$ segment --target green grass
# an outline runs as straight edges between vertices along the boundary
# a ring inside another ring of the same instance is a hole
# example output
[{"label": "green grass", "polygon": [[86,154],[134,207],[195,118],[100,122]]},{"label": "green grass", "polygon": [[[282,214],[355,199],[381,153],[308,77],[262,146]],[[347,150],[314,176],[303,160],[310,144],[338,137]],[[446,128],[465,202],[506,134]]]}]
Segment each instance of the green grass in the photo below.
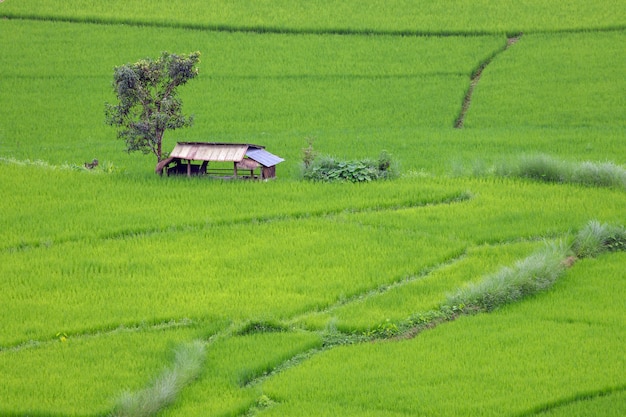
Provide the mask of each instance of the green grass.
[{"label": "green grass", "polygon": [[561,403],[546,406],[546,411],[539,415],[549,417],[581,417],[595,415],[600,410],[602,410],[603,415],[607,417],[618,417],[623,415],[626,411],[626,392],[621,390],[617,392],[606,393],[602,392],[596,393],[589,393],[588,397],[580,398],[573,398],[569,401],[565,401]]},{"label": "green grass", "polygon": [[[56,4],[32,0],[0,2],[0,68],[0,305],[0,415],[107,415],[126,397],[130,409],[148,401],[160,415],[374,415],[574,415],[619,413],[624,391],[622,310],[624,253],[610,253],[575,262],[550,289],[488,314],[458,317],[460,309],[436,310],[458,287],[477,284],[503,268],[526,272],[523,262],[547,241],[577,237],[579,257],[608,242],[611,252],[623,249],[625,190],[608,177],[620,177],[625,162],[623,121],[624,5],[615,1],[525,2],[322,2],[126,2]],[[227,182],[154,176],[154,158],[123,153],[123,144],[104,122],[104,102],[114,100],[111,85],[114,67],[165,51],[183,53],[201,50],[200,76],[181,90],[186,112],[195,114],[195,126],[166,135],[166,151],[178,140],[257,142],[287,160],[278,166],[278,180],[265,183]],[[386,149],[400,165],[401,178],[374,184],[314,184],[301,181],[301,160],[307,137],[315,137],[315,151],[346,160],[369,158]],[[567,176],[541,184],[527,175],[493,176],[502,160],[514,166],[527,155],[544,155]],[[194,340],[207,350],[202,367],[181,373],[174,351]],[[473,73],[487,61],[462,130],[453,128]],[[519,42],[504,50],[507,36],[524,32]],[[90,172],[80,167],[97,157],[102,166]],[[403,339],[365,343],[365,335]]]},{"label": "green grass", "polygon": [[549,245],[524,259],[519,261],[512,267],[506,267],[476,283],[461,288],[454,294],[448,297],[446,305],[464,308],[490,311],[509,303],[517,302],[521,299],[550,288],[564,271],[566,267],[565,260],[571,251],[568,245],[563,242],[556,242]]},{"label": "green grass", "polygon": [[546,155],[536,155],[532,156],[524,156],[516,161],[503,162],[495,169],[496,175],[507,176],[515,176],[534,179],[539,181],[573,183],[601,187],[613,187],[626,189],[626,169],[612,162],[599,163],[587,161],[580,163],[575,163],[557,160]]},{"label": "green grass", "polygon": [[401,323],[413,315],[438,309],[447,293],[454,291],[460,286],[472,281],[498,266],[508,266],[516,260],[523,257],[538,246],[538,242],[522,242],[500,245],[471,246],[458,258],[400,282],[393,286],[381,288],[356,300],[339,305],[326,311],[304,317],[301,322],[308,327],[322,329],[327,326],[333,326],[347,333],[358,331],[367,332],[386,322]]},{"label": "green grass", "polygon": [[624,28],[624,5],[617,1],[590,2],[582,0],[570,0],[565,3],[556,4],[533,0],[522,3],[509,0],[495,4],[487,0],[474,1],[456,0],[443,3],[439,2],[417,3],[405,0],[390,3],[380,0],[361,2],[355,0],[311,1],[305,3],[286,0],[274,1],[246,1],[233,3],[223,0],[207,3],[200,0],[188,1],[149,1],[145,0],[127,1],[118,0],[109,2],[105,5],[83,0],[64,5],[53,5],[44,0],[7,0],[0,8],[0,15],[46,19],[54,18],[93,22],[110,22],[175,26],[176,27],[243,29],[297,32],[303,31],[365,32],[420,33],[437,34],[487,32],[494,33],[593,29]]},{"label": "green grass", "polygon": [[[171,231],[127,238],[85,242],[79,241],[3,254],[2,275],[9,278],[2,285],[3,322],[7,324],[0,339],[4,345],[51,337],[61,328],[68,332],[79,333],[113,327],[119,323],[132,325],[141,321],[157,322],[188,317],[197,320],[242,320],[266,314],[280,318],[328,306],[341,297],[348,297],[403,278],[431,265],[439,263],[461,251],[462,243],[451,243],[446,239],[420,240],[418,231],[374,229],[343,222],[332,218],[280,221],[254,225],[249,223],[201,228],[195,231]],[[412,247],[411,251],[397,251],[397,246]],[[8,320],[16,314],[21,318],[18,322]],[[45,322],[39,320],[42,315],[48,316]],[[383,275],[376,272],[382,269],[388,272]],[[417,253],[425,254],[416,260]],[[308,236],[296,240],[294,236]],[[255,234],[248,233],[253,226]]]},{"label": "green grass", "polygon": [[[135,328],[120,328],[109,332],[80,336],[68,335],[64,342],[60,338],[28,346],[0,351],[0,369],[2,374],[0,415],[48,415],[56,413],[67,416],[104,415],[113,409],[116,399],[123,390],[137,391],[143,389],[147,382],[159,375],[163,366],[171,361],[171,350],[183,341],[189,340],[203,332],[189,325],[173,323],[169,326]],[[58,328],[58,332],[64,332],[65,328]]]},{"label": "green grass", "polygon": [[157,378],[153,381],[152,385],[135,393],[128,392],[123,394],[116,405],[112,415],[118,417],[145,417],[153,415],[176,400],[181,390],[196,379],[202,370],[204,365],[205,347],[201,340],[178,347],[175,352],[175,360],[171,368],[166,370]]},{"label": "green grass", "polygon": [[392,229],[401,229],[410,223],[425,236],[439,235],[453,241],[457,240],[470,242],[474,245],[492,244],[524,239],[559,237],[572,230],[576,230],[587,223],[594,212],[598,214],[598,221],[620,224],[624,224],[623,207],[625,195],[621,190],[590,188],[571,185],[561,185],[538,183],[521,180],[510,180],[499,178],[481,178],[467,182],[458,180],[451,181],[465,184],[468,190],[473,196],[470,200],[457,204],[408,208],[391,212],[370,212],[356,213],[352,220],[361,224]]},{"label": "green grass", "polygon": [[198,382],[185,391],[176,405],[162,414],[169,416],[183,416],[187,417],[213,415],[241,415],[254,406],[262,395],[262,388],[253,382],[258,378],[262,378],[288,360],[298,354],[319,348],[322,342],[318,335],[299,332],[271,332],[239,336],[217,341],[207,347],[207,355],[205,371]]},{"label": "green grass", "polygon": [[[609,392],[624,386],[622,374],[624,359],[620,346],[624,343],[624,334],[619,318],[624,316],[620,306],[625,281],[616,268],[626,260],[624,253],[581,262],[558,283],[554,290],[488,315],[463,317],[407,341],[387,342],[341,347],[320,355],[266,383],[263,391],[280,404],[260,415],[299,415],[313,413],[317,415],[364,415],[405,416],[434,415],[449,416],[474,415],[489,416],[525,414],[542,406],[577,396],[584,400],[586,393]],[[597,302],[606,307],[597,310]]]},{"label": "green grass", "polygon": [[506,120],[507,125],[522,129],[531,126],[543,126],[571,128],[584,127],[624,126],[623,115],[626,111],[626,104],[615,92],[626,88],[622,69],[626,64],[626,53],[620,46],[626,39],[626,34],[622,30],[602,33],[586,33],[525,35],[505,52],[499,55],[485,70],[473,98],[471,108],[465,122],[467,128],[502,126],[502,120]]},{"label": "green grass", "polygon": [[[416,127],[451,127],[461,104],[467,79],[476,66],[504,44],[504,36],[460,37],[417,37],[309,35],[291,36],[270,34],[222,33],[153,28],[43,22],[35,24],[23,21],[3,20],[1,24],[12,37],[12,47],[7,49],[5,58],[11,65],[0,85],[4,91],[15,91],[18,96],[7,94],[0,98],[3,119],[7,121],[0,129],[0,149],[4,155],[30,160],[43,159],[53,164],[73,163],[79,165],[96,157],[135,174],[149,172],[155,161],[141,156],[126,157],[122,152],[123,142],[115,139],[115,130],[104,126],[104,102],[114,100],[111,84],[115,66],[151,55],[159,55],[163,49],[185,52],[198,50],[202,52],[199,77],[181,90],[185,111],[196,115],[194,127],[166,134],[164,149],[169,150],[178,139],[249,142],[264,144],[288,160],[279,167],[279,175],[295,176],[305,136],[317,136],[322,151],[348,158],[376,155],[385,147],[392,153],[398,148],[380,137],[388,127],[410,129],[407,137],[398,138],[409,142]],[[46,100],[41,99],[40,92],[46,90]],[[33,54],[22,54],[22,50],[34,50]]]},{"label": "green grass", "polygon": [[[2,293],[5,316],[4,344],[16,344],[30,339],[49,340],[61,330],[71,337],[113,327],[121,323],[129,325],[144,321],[156,323],[177,318],[190,318],[202,328],[211,323],[218,323],[217,331],[226,329],[230,320],[242,321],[265,316],[287,319],[314,311],[406,279],[456,257],[476,245],[560,234],[591,211],[606,222],[622,219],[625,194],[620,191],[506,180],[455,180],[429,179],[421,181],[419,188],[457,184],[476,193],[471,199],[442,205],[375,209],[371,205],[363,211],[307,215],[307,210],[294,217],[190,225],[186,220],[176,226],[150,232],[94,236],[8,250],[3,253],[2,275],[7,277]],[[418,303],[414,306],[392,306],[385,318],[403,317],[422,310]],[[476,278],[462,267],[451,277],[456,283]],[[77,178],[108,182],[112,177],[69,172]],[[143,206],[149,213],[152,201],[140,199],[141,190],[134,190],[136,209]],[[172,182],[181,192],[197,182]],[[60,231],[62,215],[50,217]],[[214,183],[211,188],[218,190],[234,185]],[[264,184],[240,184],[234,190]],[[367,323],[358,321],[350,326],[365,328]],[[336,189],[345,193],[346,187],[327,187],[325,191]],[[154,191],[149,187],[142,191],[150,196]],[[237,407],[251,404],[249,397]],[[381,317],[371,322],[372,328],[380,321]],[[537,213],[543,213],[541,221],[537,221]],[[25,227],[39,224],[24,222]],[[506,208],[513,203],[517,210]]]},{"label": "green grass", "polygon": [[[48,246],[60,243],[122,238],[232,224],[261,223],[272,220],[289,219],[336,214],[344,211],[364,212],[460,201],[468,198],[465,187],[445,180],[436,180],[418,187],[411,181],[397,180],[391,188],[382,183],[360,186],[349,184],[314,184],[297,181],[279,181],[268,183],[188,181],[180,178],[160,178],[155,176],[136,178],[123,175],[93,175],[88,171],[52,170],[45,167],[17,165],[0,161],[0,173],[7,198],[0,201],[0,205],[6,214],[0,220],[1,225],[12,230],[0,243],[0,248],[10,251],[22,248]],[[164,208],[164,199],[177,202],[175,207]],[[219,198],[219,204],[207,204]]]}]

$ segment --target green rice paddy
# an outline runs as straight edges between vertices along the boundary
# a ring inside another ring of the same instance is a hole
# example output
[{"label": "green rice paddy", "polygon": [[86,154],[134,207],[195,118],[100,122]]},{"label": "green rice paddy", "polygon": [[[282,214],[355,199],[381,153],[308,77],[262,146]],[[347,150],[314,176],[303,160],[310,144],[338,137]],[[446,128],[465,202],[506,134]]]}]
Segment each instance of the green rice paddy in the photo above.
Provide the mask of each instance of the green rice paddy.
[{"label": "green rice paddy", "polygon": [[[625,412],[624,251],[608,252],[594,258],[568,259],[553,287],[488,313],[474,314],[461,305],[445,306],[450,296],[554,244],[569,245],[589,221],[625,225],[626,189],[619,183],[625,164],[625,4],[616,1],[500,2],[456,0],[451,2],[257,1],[128,1],[55,3],[41,0],[0,1],[0,334],[0,416],[363,416],[622,416]],[[259,143],[283,158],[274,181],[254,182],[157,177],[154,157],[124,153],[124,145],[104,120],[104,103],[113,101],[113,67],[164,52],[201,52],[200,76],[180,89],[184,112],[195,115],[194,127],[165,134],[164,150],[169,151],[178,140]],[[385,149],[401,167],[398,179],[364,184],[307,182],[302,179],[302,152],[311,137],[317,153],[349,159],[374,158]],[[549,172],[516,175],[517,166],[535,156],[580,176],[593,169],[613,170],[617,181],[603,182],[549,177]],[[461,130],[454,127],[475,74],[480,73]],[[199,364],[201,371],[176,379],[188,363]],[[184,346],[203,346],[202,356],[186,357]],[[95,157],[101,165],[92,171],[82,166]]]}]

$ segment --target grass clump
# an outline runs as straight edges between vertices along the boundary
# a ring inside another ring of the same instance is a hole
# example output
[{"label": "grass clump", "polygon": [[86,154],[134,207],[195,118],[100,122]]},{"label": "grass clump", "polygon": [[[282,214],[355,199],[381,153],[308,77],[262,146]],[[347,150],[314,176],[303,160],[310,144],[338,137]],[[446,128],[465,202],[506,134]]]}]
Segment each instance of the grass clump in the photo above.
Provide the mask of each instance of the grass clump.
[{"label": "grass clump", "polygon": [[449,296],[445,304],[450,307],[461,306],[466,310],[491,311],[503,305],[514,302],[525,297],[549,288],[561,274],[567,265],[563,262],[570,250],[568,245],[558,241],[558,243],[548,245],[543,249],[518,262],[512,267],[506,267],[478,282],[460,289],[454,294]]},{"label": "grass clump", "polygon": [[536,156],[529,156],[523,157],[519,163],[517,176],[548,182],[565,182],[567,175],[566,165],[563,163],[546,155],[538,155]]},{"label": "grass clump", "polygon": [[599,255],[604,252],[613,251],[626,250],[626,230],[623,226],[611,225],[594,220],[588,223],[587,226],[580,230],[577,235],[572,248],[577,257],[581,258],[594,257]]},{"label": "grass clump", "polygon": [[571,182],[592,186],[601,186],[626,188],[626,169],[611,162],[602,163],[585,162],[575,165],[571,171]]},{"label": "grass clump", "polygon": [[146,417],[154,415],[175,400],[182,388],[198,377],[202,369],[205,355],[205,344],[201,341],[196,341],[182,346],[175,350],[175,358],[173,366],[165,371],[148,387],[135,393],[125,392],[119,399],[115,408],[109,417]]},{"label": "grass clump", "polygon": [[236,333],[236,334],[241,336],[250,334],[261,333],[284,332],[288,331],[288,327],[279,322],[274,320],[259,320],[257,321],[251,321],[243,325]]},{"label": "grass clump", "polygon": [[580,184],[587,186],[626,188],[626,169],[611,162],[599,163],[587,161],[580,163],[572,163],[558,160],[547,155],[540,154],[532,156],[524,156],[517,163],[503,164],[495,170],[497,175],[527,178],[545,182],[568,183]]},{"label": "grass clump", "polygon": [[592,220],[576,236],[571,244],[566,244],[562,241],[551,245],[518,262],[512,267],[506,267],[478,282],[460,289],[454,294],[449,296],[443,307],[458,308],[469,311],[491,311],[498,307],[518,300],[551,287],[567,267],[577,258],[595,257],[602,253],[609,251],[621,251],[626,250],[626,227],[615,225],[603,224],[596,220]]}]

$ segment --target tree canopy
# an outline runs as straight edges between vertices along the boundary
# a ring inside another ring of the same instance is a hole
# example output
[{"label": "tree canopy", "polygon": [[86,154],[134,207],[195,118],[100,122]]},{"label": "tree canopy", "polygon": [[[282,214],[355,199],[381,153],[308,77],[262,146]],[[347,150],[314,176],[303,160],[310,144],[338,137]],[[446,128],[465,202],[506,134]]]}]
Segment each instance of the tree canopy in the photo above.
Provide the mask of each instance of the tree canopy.
[{"label": "tree canopy", "polygon": [[106,103],[105,108],[106,120],[109,125],[119,128],[118,137],[125,140],[128,152],[140,151],[146,154],[153,153],[158,161],[162,161],[162,141],[165,131],[190,126],[193,122],[193,116],[185,116],[182,112],[182,102],[178,95],[177,88],[198,75],[198,69],[194,66],[199,62],[200,52],[194,52],[187,55],[178,55],[163,51],[161,56],[155,60],[149,58],[143,59],[133,64],[126,64],[115,68],[113,86],[118,102],[114,105]]}]

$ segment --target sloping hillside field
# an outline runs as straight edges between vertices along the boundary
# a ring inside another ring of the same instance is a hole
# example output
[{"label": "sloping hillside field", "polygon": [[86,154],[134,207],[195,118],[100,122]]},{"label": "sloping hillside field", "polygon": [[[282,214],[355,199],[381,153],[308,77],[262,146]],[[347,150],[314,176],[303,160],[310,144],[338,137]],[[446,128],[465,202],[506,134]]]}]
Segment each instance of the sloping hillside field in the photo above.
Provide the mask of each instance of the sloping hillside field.
[{"label": "sloping hillside field", "polygon": [[[378,417],[425,416],[626,416],[626,145],[626,4],[622,1],[449,1],[445,2],[377,1],[86,1],[0,0],[0,407],[0,416],[172,416],[367,416]],[[184,114],[194,114],[192,127],[166,132],[163,147],[168,153],[178,141],[257,143],[285,159],[271,182],[156,176],[154,156],[125,152],[125,144],[105,122],[105,103],[114,103],[113,68],[148,57],[157,58],[163,51],[184,54],[200,50],[199,76],[180,88]],[[368,183],[305,181],[303,151],[310,143],[317,154],[347,160],[376,159],[383,150],[391,155],[398,177]],[[83,165],[98,158],[94,170]]]}]

